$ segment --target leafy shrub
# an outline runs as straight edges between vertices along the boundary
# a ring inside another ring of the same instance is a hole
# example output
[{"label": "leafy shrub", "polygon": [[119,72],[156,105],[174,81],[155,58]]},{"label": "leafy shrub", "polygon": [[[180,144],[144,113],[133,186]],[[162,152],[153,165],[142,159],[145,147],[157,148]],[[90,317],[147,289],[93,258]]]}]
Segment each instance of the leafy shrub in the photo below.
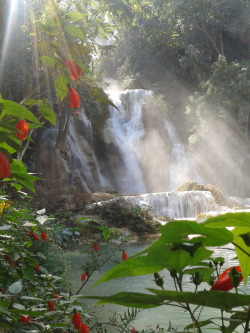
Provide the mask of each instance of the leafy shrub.
[{"label": "leafy shrub", "polygon": [[119,227],[127,227],[132,230],[142,235],[149,233],[156,233],[159,225],[155,220],[151,212],[151,208],[148,206],[145,210],[138,205],[134,206],[119,200],[117,200],[110,203],[106,203],[100,208],[101,212],[101,217],[109,222],[112,226]]}]

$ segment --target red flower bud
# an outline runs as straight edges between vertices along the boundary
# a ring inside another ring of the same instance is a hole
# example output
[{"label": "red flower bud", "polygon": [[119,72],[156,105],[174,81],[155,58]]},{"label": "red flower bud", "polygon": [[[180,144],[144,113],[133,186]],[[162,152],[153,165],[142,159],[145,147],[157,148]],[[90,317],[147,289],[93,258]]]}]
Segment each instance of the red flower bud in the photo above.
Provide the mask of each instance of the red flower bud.
[{"label": "red flower bud", "polygon": [[53,293],[55,296],[55,298],[59,299],[60,297],[59,298],[58,293],[54,292]]},{"label": "red flower bud", "polygon": [[89,331],[88,326],[82,323],[81,327],[80,328],[79,333],[89,333]]},{"label": "red flower bud", "polygon": [[74,308],[74,313],[72,321],[73,325],[74,323],[74,328],[76,329],[80,329],[82,325],[82,320],[80,315]]},{"label": "red flower bud", "polygon": [[54,310],[54,306],[53,301],[49,300],[51,301],[48,301],[48,305],[49,311],[53,311]]},{"label": "red flower bud", "polygon": [[93,249],[96,251],[100,250],[99,249],[98,245],[95,243],[94,242]]},{"label": "red flower bud", "polygon": [[124,250],[122,254],[122,259],[123,261],[127,259],[127,255]]},{"label": "red flower bud", "polygon": [[38,266],[36,266],[36,270],[39,271],[40,271],[40,267]]},{"label": "red flower bud", "polygon": [[19,139],[20,140],[25,140],[26,138],[27,132],[28,134],[29,129],[28,125],[24,119],[23,119],[19,121],[18,122],[15,127],[22,133],[15,133],[15,134]]},{"label": "red flower bud", "polygon": [[80,67],[73,61],[69,59],[65,60],[64,63],[65,65],[68,69],[70,77],[72,80],[76,80],[81,78],[82,71]]},{"label": "red flower bud", "polygon": [[[226,269],[219,277],[217,281],[215,283],[211,288],[210,290],[227,291],[228,291],[235,287],[232,284],[229,274],[232,270],[232,267]],[[235,267],[238,272],[241,272],[241,267],[239,266],[237,266]],[[243,279],[242,273],[240,276],[240,281],[244,280]]]},{"label": "red flower bud", "polygon": [[81,281],[85,281],[86,277],[86,272],[84,272],[81,276]]},{"label": "red flower bud", "polygon": [[80,101],[78,93],[72,88],[69,85],[68,90],[68,97],[70,104],[70,108],[73,109],[77,109],[80,105]]},{"label": "red flower bud", "polygon": [[30,316],[22,316],[21,314],[21,319],[22,323],[26,323],[30,320]]},{"label": "red flower bud", "polygon": [[136,329],[133,327],[131,331],[131,333],[136,333]]},{"label": "red flower bud", "polygon": [[9,162],[6,156],[0,151],[0,179],[5,178],[9,178],[11,175],[11,171],[10,167]]},{"label": "red flower bud", "polygon": [[44,242],[45,241],[47,240],[47,234],[43,231],[41,232],[41,236]]}]

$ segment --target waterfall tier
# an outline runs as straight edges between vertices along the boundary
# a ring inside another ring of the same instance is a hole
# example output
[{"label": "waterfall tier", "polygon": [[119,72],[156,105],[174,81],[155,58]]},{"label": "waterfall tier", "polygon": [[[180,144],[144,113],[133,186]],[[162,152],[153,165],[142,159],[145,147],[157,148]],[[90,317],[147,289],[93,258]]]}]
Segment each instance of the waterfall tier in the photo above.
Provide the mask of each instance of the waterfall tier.
[{"label": "waterfall tier", "polygon": [[152,207],[152,214],[156,217],[160,217],[166,215],[172,219],[195,218],[202,213],[207,213],[214,210],[218,209],[218,205],[217,205],[213,196],[210,191],[182,191],[180,192],[168,192],[154,193],[132,196],[125,196],[112,199],[104,202],[100,202],[89,205],[86,206],[86,210],[89,211],[94,210],[100,206],[113,202],[118,201],[125,204],[131,205],[132,207],[139,206],[144,209],[148,207]]}]

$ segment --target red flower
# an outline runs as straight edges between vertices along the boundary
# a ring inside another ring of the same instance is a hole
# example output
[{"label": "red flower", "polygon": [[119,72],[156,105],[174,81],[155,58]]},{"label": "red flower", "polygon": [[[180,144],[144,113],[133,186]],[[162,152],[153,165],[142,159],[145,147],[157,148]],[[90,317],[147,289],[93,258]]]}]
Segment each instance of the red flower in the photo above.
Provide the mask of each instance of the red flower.
[{"label": "red flower", "polygon": [[60,297],[59,298],[58,293],[54,292],[53,293],[55,296],[55,298],[59,299]]},{"label": "red flower", "polygon": [[127,255],[124,250],[122,254],[122,259],[123,261],[127,259]]},{"label": "red flower", "polygon": [[133,327],[131,331],[131,333],[136,333],[136,329]]},{"label": "red flower", "polygon": [[79,333],[89,333],[89,331],[88,326],[82,323],[81,327],[80,328]]},{"label": "red flower", "polygon": [[5,178],[6,178],[10,177],[11,173],[11,171],[10,167],[9,162],[5,155],[0,151],[0,179]]},{"label": "red flower", "polygon": [[1,292],[4,293],[4,289],[2,288],[0,288]]},{"label": "red flower", "polygon": [[65,60],[64,63],[65,65],[68,69],[70,77],[72,80],[76,80],[81,78],[82,71],[80,67],[73,61],[69,59]]},{"label": "red flower", "polygon": [[82,320],[80,315],[74,308],[74,313],[72,321],[73,325],[74,323],[74,328],[76,329],[80,329],[82,325]]},{"label": "red flower", "polygon": [[23,119],[19,121],[18,122],[15,127],[22,133],[15,133],[15,134],[19,139],[20,140],[25,140],[26,138],[27,132],[28,134],[29,129],[28,125],[24,119]]},{"label": "red flower", "polygon": [[70,104],[70,108],[73,109],[77,109],[80,105],[80,101],[78,93],[72,88],[68,85],[68,97]]},{"label": "red flower", "polygon": [[25,231],[28,233],[33,237],[38,240],[39,240],[40,237],[37,235],[32,231]]},{"label": "red flower", "polygon": [[41,236],[44,242],[45,241],[47,240],[47,234],[43,231],[41,232]]},{"label": "red flower", "polygon": [[22,323],[26,323],[30,320],[30,316],[22,316],[21,314],[21,319]]},{"label": "red flower", "polygon": [[[229,267],[231,268],[226,269],[219,277],[217,281],[215,283],[211,288],[210,290],[227,291],[228,291],[235,287],[232,284],[229,274],[231,271],[233,267]],[[239,266],[235,266],[236,270],[241,273],[241,267]],[[244,280],[243,279],[242,273],[240,276],[240,281]]]},{"label": "red flower", "polygon": [[40,271],[40,267],[38,266],[36,266],[36,270],[39,271]]},{"label": "red flower", "polygon": [[49,300],[51,301],[48,301],[48,305],[49,311],[53,311],[54,310],[54,306],[53,301]]},{"label": "red flower", "polygon": [[95,243],[94,242],[93,249],[96,251],[100,250],[99,249],[98,245]]},{"label": "red flower", "polygon": [[84,272],[81,276],[81,281],[85,281],[86,277],[86,272]]}]

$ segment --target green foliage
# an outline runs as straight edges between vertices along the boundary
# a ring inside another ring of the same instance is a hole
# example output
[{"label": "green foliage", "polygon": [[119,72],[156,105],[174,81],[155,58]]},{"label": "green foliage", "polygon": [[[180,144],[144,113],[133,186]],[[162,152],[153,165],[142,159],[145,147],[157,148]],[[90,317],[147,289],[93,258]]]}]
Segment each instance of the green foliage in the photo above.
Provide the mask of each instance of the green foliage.
[{"label": "green foliage", "polygon": [[[139,308],[148,308],[166,305],[173,305],[181,308],[189,312],[193,323],[186,328],[194,327],[198,332],[202,332],[201,327],[209,325],[219,325],[211,318],[205,321],[199,321],[199,315],[196,316],[195,311],[190,308],[189,304],[205,307],[213,307],[221,310],[222,320],[222,325],[217,328],[222,332],[231,332],[241,324],[246,322],[244,332],[247,332],[248,326],[250,296],[242,294],[236,289],[237,293],[222,292],[224,289],[197,291],[202,281],[210,286],[214,284],[215,275],[219,276],[220,268],[225,263],[222,257],[212,259],[213,249],[230,243],[234,244],[237,253],[245,283],[249,274],[249,260],[250,256],[248,238],[250,232],[249,227],[250,213],[229,213],[224,215],[208,218],[204,223],[193,221],[174,221],[160,227],[161,235],[151,246],[116,266],[106,273],[102,277],[96,284],[102,283],[113,279],[128,276],[135,276],[154,273],[154,283],[163,290],[147,288],[148,293],[124,292],[109,296],[85,296],[86,298],[99,299],[99,304],[110,303]],[[174,280],[176,291],[164,290],[164,280],[157,272],[167,269]],[[183,275],[190,275],[190,281],[195,285],[194,292],[186,292],[183,280]],[[228,326],[225,326],[223,310],[231,315]],[[238,307],[242,307],[241,318],[235,323],[234,318],[239,318]],[[233,231],[228,230],[229,227],[236,227]],[[159,283],[159,278],[163,280]],[[228,275],[227,279],[231,281]]]},{"label": "green foliage", "polygon": [[[190,97],[187,107],[187,113],[196,117],[198,122],[200,125],[194,132],[190,139],[191,142],[193,142],[206,139],[206,134],[209,130],[210,126],[214,126],[214,122],[217,119],[222,118],[231,126],[249,143],[249,115],[249,84],[250,72],[249,61],[235,62],[228,63],[225,57],[220,56],[216,62],[212,65],[212,73],[208,80],[201,83],[200,90],[201,91]],[[211,108],[213,108],[213,112],[211,112]]]},{"label": "green foliage", "polygon": [[115,201],[111,203],[105,203],[100,209],[101,217],[106,220],[112,225],[116,227],[128,227],[133,231],[137,232],[141,235],[148,233],[156,233],[159,225],[154,219],[151,211],[150,207],[144,209],[137,205],[137,206],[133,207],[126,203],[122,201]]}]

